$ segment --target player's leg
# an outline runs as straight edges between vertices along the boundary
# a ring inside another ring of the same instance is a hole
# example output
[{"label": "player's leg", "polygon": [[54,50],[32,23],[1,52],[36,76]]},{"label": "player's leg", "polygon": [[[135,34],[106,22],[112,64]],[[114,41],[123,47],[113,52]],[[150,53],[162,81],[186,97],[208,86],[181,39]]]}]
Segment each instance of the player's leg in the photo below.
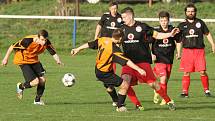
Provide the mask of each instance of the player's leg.
[{"label": "player's leg", "polygon": [[189,88],[190,84],[190,73],[188,72],[184,72],[184,74],[182,80],[182,89],[183,91],[180,96],[183,97],[188,97]]},{"label": "player's leg", "polygon": [[118,100],[118,96],[116,91],[114,87],[114,85],[108,85],[104,84],[104,88],[105,87],[107,92],[110,96],[112,100],[113,101],[112,106],[116,107],[117,105]]},{"label": "player's leg", "polygon": [[144,109],[141,104],[137,97],[135,92],[133,88],[131,87],[137,85],[138,85],[138,80],[136,78],[132,78],[132,76],[127,76],[127,80],[126,78],[123,79],[126,80],[129,82],[129,80],[131,80],[129,85],[130,85],[128,89],[127,96],[128,94],[128,97],[133,104],[134,104],[136,109],[139,110],[144,110]]},{"label": "player's leg", "polygon": [[45,70],[40,62],[39,63],[33,64],[32,67],[35,72],[36,73],[38,78],[39,78],[39,84],[37,86],[37,91],[36,96],[34,102],[34,104],[43,105],[44,105],[44,103],[41,99],[42,96],[44,92],[45,88],[45,84],[46,80],[44,76],[45,72]]},{"label": "player's leg", "polygon": [[170,99],[170,98],[159,85],[158,82],[154,81],[156,82],[150,83],[147,84],[154,89],[165,101],[169,107],[170,110],[176,110],[176,108],[173,100]]},{"label": "player's leg", "polygon": [[25,81],[26,82],[20,83],[22,82],[17,83],[17,97],[20,99],[24,98],[23,97],[23,93],[24,89],[30,88],[38,85],[39,84],[39,80],[36,75],[32,68],[32,65],[26,64],[22,65],[20,65],[21,70],[22,70]]},{"label": "player's leg", "polygon": [[211,97],[211,94],[209,90],[209,81],[208,76],[206,72],[207,71],[200,71],[201,80],[204,90],[205,96],[207,97]]}]

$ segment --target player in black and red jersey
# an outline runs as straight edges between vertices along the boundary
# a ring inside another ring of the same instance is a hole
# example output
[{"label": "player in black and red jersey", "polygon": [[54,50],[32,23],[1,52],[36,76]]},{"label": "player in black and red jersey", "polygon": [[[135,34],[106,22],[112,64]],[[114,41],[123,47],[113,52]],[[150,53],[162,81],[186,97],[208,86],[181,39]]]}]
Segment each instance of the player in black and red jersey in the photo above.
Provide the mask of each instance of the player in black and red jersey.
[{"label": "player in black and red jersey", "polygon": [[[160,40],[153,40],[152,45],[152,59],[153,59],[155,63],[154,70],[153,68],[154,73],[160,81],[160,85],[162,89],[163,88],[165,93],[167,93],[167,84],[170,77],[174,56],[174,52],[177,44],[177,48],[176,59],[179,59],[181,54],[180,53],[181,43],[179,39],[178,35],[175,36]],[[156,31],[166,33],[171,32],[174,27],[171,25],[169,25],[169,20],[170,16],[168,12],[164,11],[161,11],[159,14],[159,20],[160,26],[156,27],[154,27]],[[154,103],[158,103],[159,101],[159,96],[155,91],[154,98]],[[165,100],[162,100],[160,104],[160,105],[164,105],[166,104]]]},{"label": "player in black and red jersey", "polygon": [[[129,82],[131,86],[135,85],[136,85],[138,80],[141,83],[146,83],[151,87],[166,101],[168,105],[170,110],[175,110],[175,106],[174,103],[159,85],[156,81],[156,79],[153,73],[152,69],[150,65],[152,63],[151,56],[151,52],[149,46],[149,41],[147,41],[147,36],[152,36],[153,38],[160,39],[169,38],[170,36],[174,36],[178,31],[178,29],[174,29],[169,33],[160,33],[156,31],[151,27],[144,23],[139,22],[134,20],[134,13],[132,8],[128,7],[122,10],[121,13],[124,24],[122,27],[125,33],[125,36],[122,44],[125,55],[127,57],[133,61],[133,62],[146,71],[146,76],[143,76],[139,74],[134,70],[127,66],[123,66],[122,70],[122,74],[121,77],[125,80]],[[128,91],[128,97],[129,97],[133,96],[134,92],[132,88],[133,87],[130,87]],[[136,105],[137,108],[141,107],[140,105]]]},{"label": "player in black and red jersey", "polygon": [[97,39],[99,37],[112,37],[112,34],[114,30],[121,27],[122,25],[122,20],[121,15],[117,12],[118,8],[118,3],[116,2],[110,2],[109,5],[109,12],[103,14],[100,20],[97,25],[95,34],[95,38],[93,39]]},{"label": "player in black and red jersey", "polygon": [[181,59],[180,68],[184,73],[182,80],[182,85],[183,89],[182,92],[181,97],[188,97],[188,92],[190,84],[190,73],[193,72],[199,72],[204,90],[205,96],[210,97],[211,95],[210,91],[209,90],[209,81],[208,76],[206,72],[206,67],[205,52],[204,50],[205,46],[203,37],[205,34],[212,48],[212,52],[215,53],[215,45],[212,37],[206,24],[200,19],[196,18],[196,16],[197,8],[193,5],[195,4],[188,4],[185,8],[185,13],[186,17],[185,21],[180,23],[178,26],[179,27],[182,41],[183,47]]},{"label": "player in black and red jersey", "polygon": [[96,77],[101,81],[102,81],[108,92],[111,92],[116,89],[113,87],[120,87],[118,92],[118,96],[117,96],[115,101],[118,102],[117,105],[117,111],[119,112],[123,112],[127,111],[126,106],[125,108],[124,103],[129,85],[129,83],[124,80],[114,73],[113,68],[113,62],[118,63],[122,65],[127,65],[138,72],[141,75],[145,75],[145,71],[134,64],[134,63],[124,56],[117,44],[121,44],[122,36],[123,38],[124,32],[120,29],[115,29],[113,33],[112,38],[106,37],[104,37],[98,38],[94,41],[89,42],[77,48],[73,49],[72,48],[71,54],[73,55],[77,54],[80,50],[87,48],[96,49],[98,49],[98,51],[96,59],[96,70],[95,68]]}]

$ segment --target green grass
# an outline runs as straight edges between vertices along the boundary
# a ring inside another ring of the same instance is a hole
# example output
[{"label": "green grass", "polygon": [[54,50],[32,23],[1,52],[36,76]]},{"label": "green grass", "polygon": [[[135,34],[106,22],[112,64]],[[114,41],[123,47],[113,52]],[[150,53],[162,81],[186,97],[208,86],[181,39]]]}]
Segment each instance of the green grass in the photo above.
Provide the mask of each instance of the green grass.
[{"label": "green grass", "polygon": [[[71,40],[72,36],[73,20],[54,20],[10,19],[0,19],[0,60],[2,59],[7,47],[11,44],[22,38],[23,36],[34,33],[43,28],[47,29],[50,33],[50,39],[62,58],[65,65],[63,68],[55,64],[51,56],[47,54],[42,55],[41,59],[46,70],[47,83],[44,98],[47,105],[45,106],[36,106],[32,104],[35,94],[36,88],[25,90],[24,95],[24,99],[20,101],[16,99],[15,90],[16,83],[23,80],[19,67],[12,64],[12,56],[7,67],[0,67],[0,105],[0,121],[35,121],[39,120],[44,121],[102,121],[155,121],[213,121],[215,117],[214,114],[214,98],[205,98],[203,92],[198,72],[191,75],[190,99],[182,99],[178,97],[181,91],[181,83],[182,73],[177,71],[179,63],[177,60],[174,65],[171,78],[168,87],[169,94],[175,101],[178,109],[174,112],[169,111],[166,106],[161,106],[153,104],[152,100],[153,96],[153,92],[147,85],[140,85],[135,87],[138,96],[145,107],[145,111],[141,112],[135,111],[133,106],[128,99],[126,102],[129,112],[127,113],[117,113],[111,105],[110,99],[101,83],[96,80],[94,73],[95,54],[91,51],[84,51],[79,55],[75,57],[70,57],[69,52],[72,45]],[[33,15],[54,15],[54,6],[56,6],[56,0],[25,0],[25,1],[8,5],[0,5],[0,14],[12,14]],[[128,5],[133,7],[137,17],[155,17],[160,10],[168,10],[174,18],[184,18],[184,14],[183,11],[185,4],[163,4],[155,3],[152,8],[148,8],[146,4],[137,4],[133,5],[121,4],[119,8],[120,10]],[[93,39],[97,21],[79,21],[77,32],[77,45],[83,44],[83,43]],[[82,16],[100,16],[107,11],[107,4],[103,3],[94,5],[85,3],[80,5]],[[215,58],[213,54],[209,53],[210,47],[206,41],[208,74],[210,79],[210,87],[212,90],[212,95],[214,92],[215,78],[214,67]],[[214,11],[215,11],[214,3],[197,3],[198,11],[198,17],[203,18],[213,18],[215,15]],[[68,72],[72,73],[77,77],[77,82],[75,86],[70,88],[65,88],[61,82],[62,75]],[[215,37],[215,23],[207,23],[207,24],[213,35]],[[146,22],[151,25],[156,25],[158,23]],[[120,74],[120,69],[118,69],[118,73]],[[177,25],[177,23],[172,24]]]},{"label": "green grass", "polygon": [[[135,87],[136,92],[144,107],[145,107],[145,111],[134,111],[134,105],[127,99],[126,102],[129,112],[125,113],[117,113],[111,105],[110,97],[106,94],[105,90],[100,82],[96,81],[94,73],[94,67],[95,55],[77,55],[75,58],[68,55],[60,55],[65,65],[63,68],[55,64],[51,56],[47,54],[42,54],[41,59],[47,72],[46,76],[47,78],[46,90],[43,98],[47,105],[45,106],[36,106],[32,104],[35,93],[35,88],[25,90],[23,100],[16,99],[15,90],[16,83],[23,80],[23,78],[19,68],[12,64],[12,60],[11,58],[8,67],[0,67],[0,92],[1,96],[0,103],[0,121],[35,121],[39,120],[44,121],[97,121],[110,121],[108,120],[117,121],[152,121],[156,120],[161,121],[214,121],[214,98],[206,98],[203,93],[200,79],[198,73],[191,74],[192,76],[190,91],[190,98],[186,99],[182,99],[178,97],[181,91],[181,81],[182,73],[177,71],[179,63],[178,61],[175,62],[170,80],[168,86],[169,95],[174,99],[177,107],[177,111],[169,111],[167,107],[157,105],[152,103],[153,92],[147,85],[140,85]],[[215,74],[213,71],[215,59],[212,54],[207,55],[208,68],[208,72],[210,80],[210,85],[213,94],[215,81]],[[68,72],[73,73],[77,79],[76,83],[73,88],[64,87],[61,81],[63,74]],[[118,67],[118,71],[120,72],[120,67]]]}]

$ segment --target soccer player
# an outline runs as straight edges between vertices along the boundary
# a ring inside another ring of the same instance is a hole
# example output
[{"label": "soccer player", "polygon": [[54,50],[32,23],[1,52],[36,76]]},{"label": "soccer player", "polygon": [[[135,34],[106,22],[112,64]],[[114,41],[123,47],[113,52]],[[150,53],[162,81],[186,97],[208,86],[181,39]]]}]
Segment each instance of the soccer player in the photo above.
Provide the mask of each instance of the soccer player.
[{"label": "soccer player", "polygon": [[186,17],[185,21],[180,23],[178,26],[179,27],[182,41],[183,47],[181,59],[180,68],[184,73],[182,80],[182,88],[183,88],[182,92],[180,96],[183,97],[188,97],[188,92],[190,84],[190,73],[195,72],[199,72],[205,95],[206,96],[210,98],[211,94],[209,90],[209,81],[208,76],[206,72],[206,65],[205,52],[204,50],[205,46],[203,37],[205,34],[212,48],[212,52],[215,53],[215,45],[211,34],[206,24],[201,19],[197,18],[196,19],[197,8],[193,5],[195,4],[188,4],[184,9]]},{"label": "soccer player", "polygon": [[97,39],[99,37],[112,37],[112,34],[115,29],[120,28],[122,24],[122,20],[121,15],[117,12],[118,8],[118,3],[116,2],[110,2],[109,5],[109,12],[103,14],[100,20],[97,25],[95,34],[95,38],[93,39]]},{"label": "soccer player", "polygon": [[114,87],[118,87],[119,86],[118,96],[114,97],[113,98],[118,102],[117,105],[117,111],[120,112],[126,112],[127,110],[125,106],[124,107],[124,102],[126,98],[127,90],[129,86],[129,83],[124,80],[114,73],[113,68],[113,62],[118,63],[122,65],[127,65],[133,69],[138,73],[141,75],[146,75],[145,71],[137,66],[131,61],[127,58],[123,56],[123,54],[118,46],[121,42],[122,37],[123,39],[124,32],[120,29],[115,29],[113,33],[112,38],[106,37],[97,38],[95,41],[93,41],[86,43],[79,47],[74,49],[72,49],[71,54],[73,55],[77,54],[80,50],[87,48],[96,49],[98,49],[98,51],[96,59],[96,64],[95,73],[97,78],[101,81],[102,81],[107,91],[111,93],[114,89]]},{"label": "soccer player", "polygon": [[[122,70],[122,74],[121,77],[128,82],[131,82],[131,86],[136,85],[138,80],[141,83],[146,83],[151,87],[166,101],[168,105],[170,110],[174,110],[176,109],[174,103],[159,85],[156,81],[156,79],[153,73],[152,69],[150,65],[152,62],[151,58],[151,54],[149,46],[149,42],[148,42],[146,37],[148,36],[152,36],[156,39],[160,39],[169,38],[170,36],[174,36],[178,31],[178,29],[177,28],[173,29],[170,33],[160,33],[156,31],[151,27],[144,23],[139,22],[134,20],[134,13],[132,8],[128,7],[125,7],[121,12],[122,18],[124,22],[124,24],[122,27],[125,33],[125,36],[122,43],[123,49],[125,56],[132,60],[133,62],[146,71],[146,76],[141,75],[136,72],[131,68],[127,66],[123,66]],[[131,94],[130,92],[132,88],[130,87],[128,91],[128,97],[133,96],[135,95],[134,90]],[[142,105],[136,105],[137,109]],[[131,98],[129,99],[133,99],[135,98]]]},{"label": "soccer player", "polygon": [[57,54],[48,38],[48,32],[45,30],[40,30],[37,35],[30,35],[25,37],[16,43],[10,46],[6,53],[6,54],[2,61],[2,65],[7,65],[9,57],[14,49],[15,51],[14,60],[13,62],[21,68],[25,81],[26,82],[21,83],[17,83],[17,95],[18,99],[22,99],[23,97],[23,93],[24,89],[26,89],[37,86],[37,91],[36,96],[34,102],[35,105],[45,105],[45,104],[41,99],[45,89],[45,84],[46,80],[44,76],[45,72],[45,70],[42,65],[38,58],[38,55],[44,52],[46,48],[53,57],[57,64],[61,65],[62,63],[58,55]]},{"label": "soccer player", "polygon": [[[118,28],[121,28],[122,24],[122,20],[121,15],[117,12],[118,10],[118,3],[116,2],[112,2],[112,0],[109,4],[109,12],[103,14],[100,20],[97,25],[95,35],[95,39],[94,37],[95,41],[98,37],[110,37],[111,39],[113,31]],[[112,93],[111,91],[111,94],[108,92],[111,97],[117,97],[117,94],[114,88]],[[118,106],[116,105],[117,101],[113,99],[113,103],[111,104],[114,106]],[[113,67],[115,73],[116,71],[116,65],[114,62]]]},{"label": "soccer player", "polygon": [[[153,40],[152,45],[152,52],[155,64],[153,71],[157,78],[159,78],[160,82],[159,84],[161,88],[163,88],[164,91],[167,95],[167,84],[170,77],[172,67],[174,56],[174,51],[177,45],[177,50],[176,59],[179,59],[181,54],[180,55],[181,41],[180,43],[179,38],[176,34],[176,36],[160,40]],[[154,27],[156,31],[165,33],[170,32],[171,32],[174,27],[171,25],[169,25],[169,20],[170,16],[168,12],[164,11],[161,11],[159,14],[159,20],[160,26],[156,27]],[[154,97],[154,103],[158,103],[159,101],[159,97],[158,93],[155,92]],[[160,104],[160,105],[164,105],[166,104],[165,100],[162,100]]]}]

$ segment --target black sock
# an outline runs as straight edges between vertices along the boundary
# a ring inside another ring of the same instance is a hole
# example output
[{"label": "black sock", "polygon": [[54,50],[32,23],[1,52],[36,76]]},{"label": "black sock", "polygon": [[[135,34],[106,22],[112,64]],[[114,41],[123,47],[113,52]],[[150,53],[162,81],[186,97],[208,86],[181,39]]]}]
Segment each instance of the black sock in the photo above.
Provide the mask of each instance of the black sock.
[{"label": "black sock", "polygon": [[[26,82],[21,85],[25,88],[23,89],[27,88],[31,88],[32,86],[31,87],[30,82]],[[20,87],[20,89],[21,89],[21,88]]]},{"label": "black sock", "polygon": [[118,97],[115,89],[114,87],[112,92],[108,92],[111,97],[113,102],[118,102]]},{"label": "black sock", "polygon": [[118,93],[118,100],[117,107],[122,107],[124,104],[126,97],[126,95],[122,95]]},{"label": "black sock", "polygon": [[45,89],[45,85],[44,84],[42,85],[39,84],[37,87],[37,94],[35,100],[35,102],[40,102],[40,98],[41,98],[43,94]]}]

